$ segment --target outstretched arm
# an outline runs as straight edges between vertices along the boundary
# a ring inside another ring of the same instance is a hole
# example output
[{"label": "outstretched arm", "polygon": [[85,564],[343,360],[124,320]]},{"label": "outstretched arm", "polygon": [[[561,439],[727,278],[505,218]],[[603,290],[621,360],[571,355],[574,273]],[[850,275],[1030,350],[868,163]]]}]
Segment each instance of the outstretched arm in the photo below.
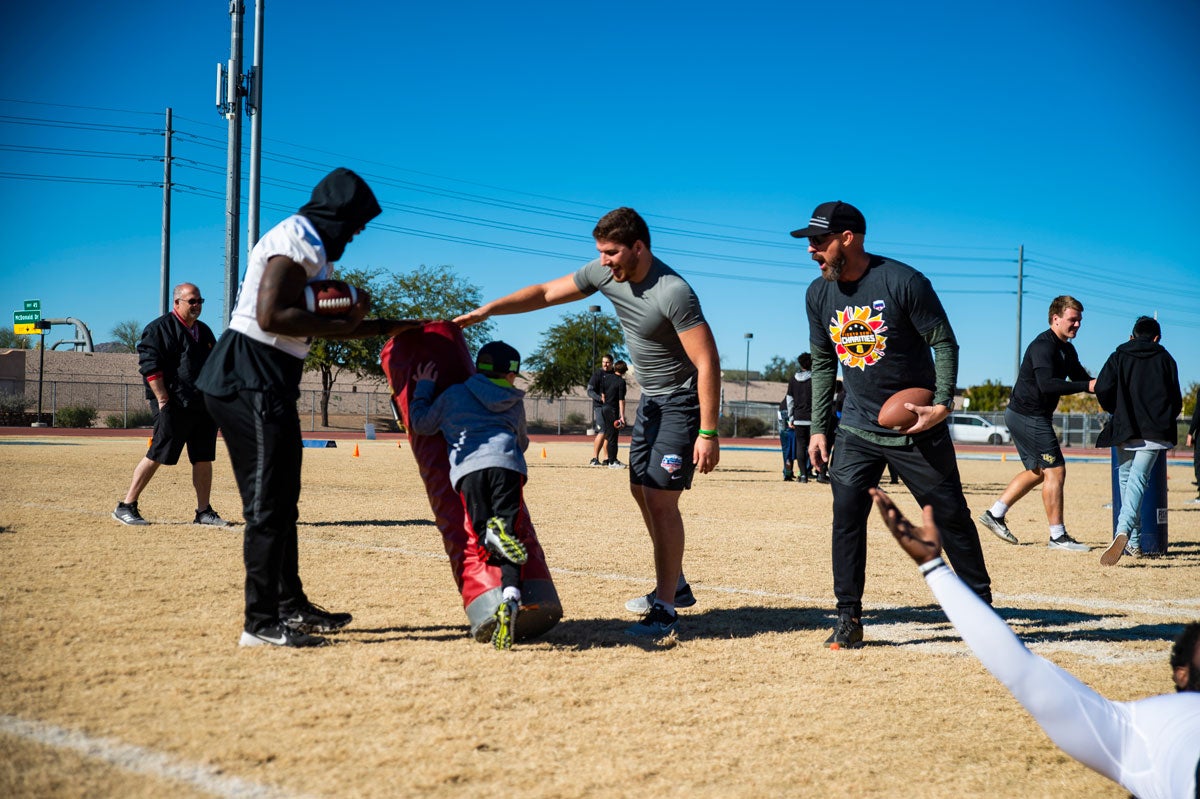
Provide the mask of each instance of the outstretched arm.
[{"label": "outstretched arm", "polygon": [[910,524],[887,494],[873,488],[870,493],[885,523],[901,547],[918,563],[933,593],[957,631],[985,667],[1009,689],[1055,743],[1071,757],[1118,783],[1124,773],[1119,758],[1132,735],[1128,706],[1109,701],[1060,668],[1027,650],[1005,622],[940,560],[941,542],[931,506],[924,507],[922,528]]},{"label": "outstretched arm", "polygon": [[583,298],[585,294],[576,287],[573,274],[569,274],[545,283],[531,285],[479,307],[455,318],[453,322],[463,328],[486,321],[490,316],[522,313]]}]

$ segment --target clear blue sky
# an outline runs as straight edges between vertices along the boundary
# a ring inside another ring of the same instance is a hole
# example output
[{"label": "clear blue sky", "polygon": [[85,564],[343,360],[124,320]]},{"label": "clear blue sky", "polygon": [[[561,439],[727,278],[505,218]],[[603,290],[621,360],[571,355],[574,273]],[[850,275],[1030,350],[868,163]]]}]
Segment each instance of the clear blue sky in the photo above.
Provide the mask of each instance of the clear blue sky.
[{"label": "clear blue sky", "polygon": [[[1190,0],[1068,2],[630,3],[329,3],[267,2],[262,230],[296,209],[330,166],[349,165],[371,181],[386,211],[348,250],[343,264],[407,271],[421,264],[450,266],[490,298],[570,271],[595,255],[590,231],[597,217],[616,205],[633,205],[650,221],[655,253],[687,276],[698,291],[727,368],[743,369],[751,331],[750,368],[808,349],[803,290],[818,273],[801,243],[788,236],[821,200],[842,199],[860,206],[868,219],[868,249],[909,262],[932,278],[962,345],[959,385],[1014,377],[1017,247],[1026,247],[1023,344],[1044,328],[1051,298],[1069,292],[1087,306],[1076,347],[1094,373],[1141,313],[1158,314],[1185,384],[1200,379],[1200,269],[1190,248],[1200,212],[1200,4]],[[172,280],[197,282],[211,300],[203,318],[221,328],[224,263],[225,124],[214,108],[215,64],[230,57],[227,1],[105,3],[91,1],[6,4],[0,53],[0,215],[7,252],[0,266],[0,308],[6,326],[23,299],[41,299],[44,317],[77,317],[103,342],[123,319],[146,323],[158,313],[163,113],[169,105],[176,116]],[[587,302],[496,320],[498,334],[527,354],[563,312],[584,310]],[[244,63],[251,62],[254,2],[246,0]],[[47,343],[71,336],[69,328],[54,328]]]}]

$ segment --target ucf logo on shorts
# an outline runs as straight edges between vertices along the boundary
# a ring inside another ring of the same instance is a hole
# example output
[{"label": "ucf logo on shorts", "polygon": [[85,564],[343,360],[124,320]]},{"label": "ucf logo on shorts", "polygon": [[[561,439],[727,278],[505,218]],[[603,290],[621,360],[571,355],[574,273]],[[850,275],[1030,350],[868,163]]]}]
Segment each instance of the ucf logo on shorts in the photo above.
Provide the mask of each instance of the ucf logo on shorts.
[{"label": "ucf logo on shorts", "polygon": [[863,369],[876,363],[885,355],[887,337],[883,334],[888,330],[881,313],[873,313],[870,306],[851,306],[836,312],[829,325],[829,332],[839,359],[844,367]]}]

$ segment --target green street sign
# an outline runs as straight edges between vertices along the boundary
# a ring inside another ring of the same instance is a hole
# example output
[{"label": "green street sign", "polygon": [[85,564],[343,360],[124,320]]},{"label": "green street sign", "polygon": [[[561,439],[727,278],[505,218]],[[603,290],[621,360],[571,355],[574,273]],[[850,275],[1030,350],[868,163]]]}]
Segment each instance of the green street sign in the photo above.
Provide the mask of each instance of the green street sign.
[{"label": "green street sign", "polygon": [[31,311],[15,311],[13,315],[14,325],[35,323],[41,321],[41,314],[40,310],[35,310]]},{"label": "green street sign", "polygon": [[35,299],[33,300],[24,300],[23,303],[25,311],[41,311],[41,306],[40,299]]}]

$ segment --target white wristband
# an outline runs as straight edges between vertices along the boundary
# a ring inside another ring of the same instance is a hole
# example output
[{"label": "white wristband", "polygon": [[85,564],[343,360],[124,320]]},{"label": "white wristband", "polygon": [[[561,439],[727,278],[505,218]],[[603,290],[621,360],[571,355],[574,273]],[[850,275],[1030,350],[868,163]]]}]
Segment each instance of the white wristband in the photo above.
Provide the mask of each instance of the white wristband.
[{"label": "white wristband", "polygon": [[937,557],[919,566],[920,571],[923,576],[927,576],[932,572],[940,568],[948,568],[947,565],[941,557]]}]

